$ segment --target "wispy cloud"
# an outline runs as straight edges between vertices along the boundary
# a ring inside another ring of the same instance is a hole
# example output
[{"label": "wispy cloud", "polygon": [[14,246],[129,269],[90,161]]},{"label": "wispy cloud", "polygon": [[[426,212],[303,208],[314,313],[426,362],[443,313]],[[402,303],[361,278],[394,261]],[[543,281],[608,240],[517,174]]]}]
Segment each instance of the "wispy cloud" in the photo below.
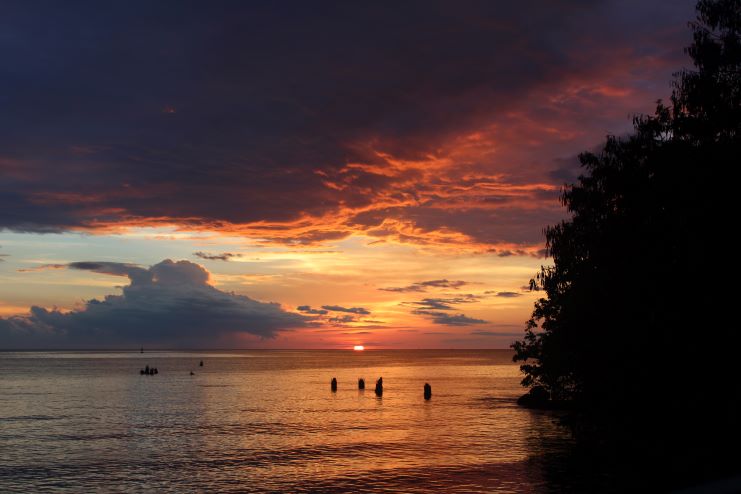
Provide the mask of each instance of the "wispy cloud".
[{"label": "wispy cloud", "polygon": [[505,337],[522,337],[523,332],[500,332],[484,330],[477,330],[469,332],[470,335],[479,336]]},{"label": "wispy cloud", "polygon": [[413,314],[425,316],[429,318],[433,323],[438,324],[452,326],[462,326],[487,323],[487,321],[466,316],[463,314],[451,314],[443,312],[428,310],[413,310]]},{"label": "wispy cloud", "polygon": [[336,323],[343,324],[351,322],[353,322],[357,319],[352,315],[340,315],[342,316],[337,316],[328,318],[329,323]]},{"label": "wispy cloud", "polygon": [[346,307],[335,305],[323,305],[322,308],[328,311],[339,312],[345,312],[355,314],[364,315],[368,315],[372,313],[368,309],[360,307]]},{"label": "wispy cloud", "polygon": [[67,264],[52,263],[54,264],[44,264],[28,268],[20,268],[16,270],[19,272],[36,272],[50,270],[59,270],[67,268]]},{"label": "wispy cloud", "polygon": [[225,252],[221,253],[211,253],[198,251],[193,253],[193,255],[202,259],[207,260],[229,261],[230,259],[235,258],[242,257],[242,254],[238,253]]},{"label": "wispy cloud", "polygon": [[466,294],[466,295],[454,297],[428,297],[418,301],[402,302],[402,305],[414,306],[419,309],[440,310],[454,310],[454,305],[472,303],[478,302],[481,298],[481,296],[472,294]]},{"label": "wispy cloud", "polygon": [[463,286],[471,284],[469,282],[458,280],[450,281],[446,279],[439,279],[437,280],[432,280],[413,283],[409,285],[401,287],[395,287],[379,288],[379,290],[393,292],[405,293],[408,292],[424,292],[431,288],[443,288],[458,289]]},{"label": "wispy cloud", "polygon": [[323,309],[315,309],[308,305],[297,306],[297,310],[304,313],[314,315],[325,315],[329,312],[328,311]]},{"label": "wispy cloud", "polygon": [[522,296],[522,293],[510,291],[501,291],[496,294],[497,297],[510,298],[514,298]]}]

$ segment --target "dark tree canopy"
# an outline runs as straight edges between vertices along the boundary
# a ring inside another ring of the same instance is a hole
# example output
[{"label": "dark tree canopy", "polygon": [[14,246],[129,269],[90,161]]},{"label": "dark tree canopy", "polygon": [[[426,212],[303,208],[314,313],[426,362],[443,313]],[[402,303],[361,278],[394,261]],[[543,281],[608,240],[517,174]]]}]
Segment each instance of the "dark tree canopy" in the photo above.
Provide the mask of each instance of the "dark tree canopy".
[{"label": "dark tree canopy", "polygon": [[576,184],[566,187],[561,198],[572,218],[546,229],[547,248],[555,264],[543,268],[530,285],[546,295],[537,301],[523,340],[512,345],[525,376],[522,385],[544,387],[553,399],[570,401],[574,410],[570,418],[577,434],[601,441],[629,442],[632,450],[654,457],[672,458],[677,470],[688,462],[699,477],[726,464],[718,448],[738,441],[741,420],[738,324],[729,297],[722,295],[735,288],[728,278],[734,251],[728,245],[737,220],[729,220],[735,180],[733,172],[741,162],[741,0],[701,0],[697,5],[698,19],[690,24],[694,41],[687,50],[695,68],[677,73],[670,104],[658,103],[655,115],[635,118],[633,133],[626,137],[608,137],[601,152],[580,155],[583,171]]}]

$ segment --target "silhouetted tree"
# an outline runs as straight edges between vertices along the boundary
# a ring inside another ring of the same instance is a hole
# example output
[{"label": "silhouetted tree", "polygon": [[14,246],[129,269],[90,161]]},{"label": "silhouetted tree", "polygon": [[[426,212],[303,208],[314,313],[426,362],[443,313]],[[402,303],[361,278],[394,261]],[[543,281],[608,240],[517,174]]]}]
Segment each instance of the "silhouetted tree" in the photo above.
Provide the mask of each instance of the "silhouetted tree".
[{"label": "silhouetted tree", "polygon": [[670,104],[658,103],[655,115],[634,118],[634,131],[629,137],[608,137],[601,152],[579,155],[584,171],[576,184],[566,187],[561,198],[572,218],[546,229],[547,248],[555,264],[542,268],[530,286],[547,294],[537,301],[523,340],[512,344],[524,375],[523,386],[543,386],[554,399],[571,401],[576,411],[569,418],[579,436],[628,445],[639,454],[672,461],[679,471],[685,464],[696,476],[713,475],[718,468],[739,468],[723,458],[717,447],[739,441],[739,406],[738,333],[731,308],[723,302],[722,292],[735,287],[724,276],[734,252],[727,243],[736,223],[727,222],[735,182],[732,172],[741,162],[741,0],[701,0],[697,5],[698,19],[691,23],[694,43],[687,49],[696,69],[677,72]]}]

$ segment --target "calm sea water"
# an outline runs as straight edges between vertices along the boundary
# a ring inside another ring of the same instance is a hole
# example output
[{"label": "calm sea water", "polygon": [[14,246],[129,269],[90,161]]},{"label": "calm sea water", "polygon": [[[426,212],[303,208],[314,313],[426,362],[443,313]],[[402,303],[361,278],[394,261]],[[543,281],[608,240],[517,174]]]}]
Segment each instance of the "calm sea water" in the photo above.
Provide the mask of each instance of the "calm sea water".
[{"label": "calm sea water", "polygon": [[[38,352],[0,353],[0,492],[190,492],[557,492],[582,488],[568,470],[570,439],[551,413],[523,410],[514,401],[521,394],[519,368],[511,363],[511,351],[487,351],[251,351],[219,352]],[[372,389],[378,376],[384,377],[384,397],[377,398]],[[158,367],[158,376],[141,376],[138,370],[147,364]],[[432,400],[423,400],[423,383],[432,384]],[[357,389],[357,377],[365,377],[367,390]],[[336,394],[329,389],[332,377],[339,379]]]}]

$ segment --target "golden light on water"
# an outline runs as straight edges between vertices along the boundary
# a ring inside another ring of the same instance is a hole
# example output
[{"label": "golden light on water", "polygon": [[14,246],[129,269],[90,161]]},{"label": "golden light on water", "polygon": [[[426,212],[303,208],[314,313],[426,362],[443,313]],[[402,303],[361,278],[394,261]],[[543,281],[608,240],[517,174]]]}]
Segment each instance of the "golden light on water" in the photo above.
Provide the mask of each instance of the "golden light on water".
[{"label": "golden light on water", "polygon": [[364,346],[362,345],[355,345],[353,348],[354,351],[362,351],[364,350]]}]

